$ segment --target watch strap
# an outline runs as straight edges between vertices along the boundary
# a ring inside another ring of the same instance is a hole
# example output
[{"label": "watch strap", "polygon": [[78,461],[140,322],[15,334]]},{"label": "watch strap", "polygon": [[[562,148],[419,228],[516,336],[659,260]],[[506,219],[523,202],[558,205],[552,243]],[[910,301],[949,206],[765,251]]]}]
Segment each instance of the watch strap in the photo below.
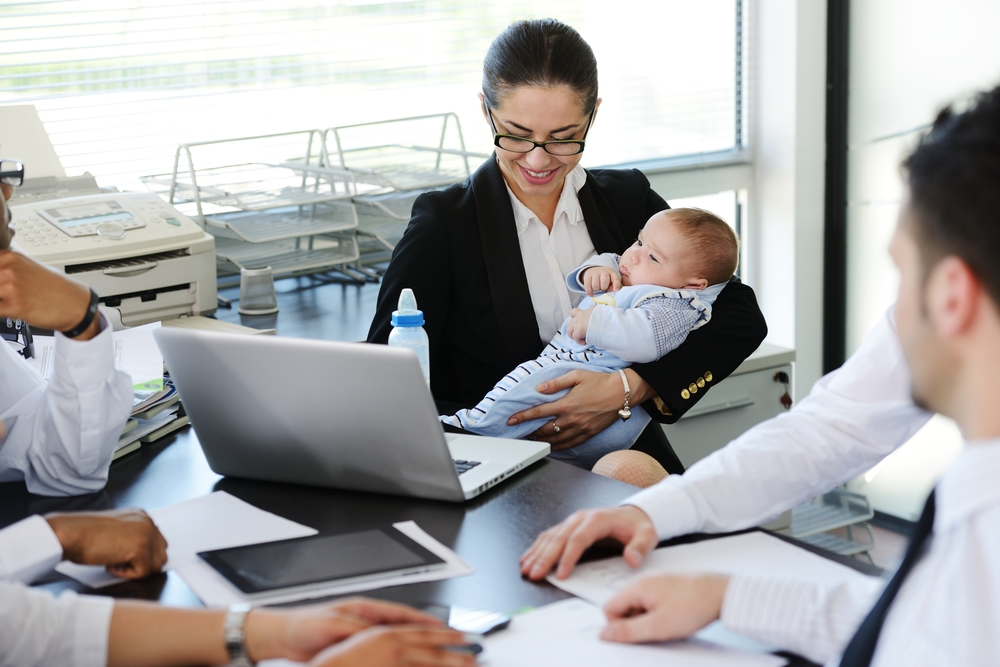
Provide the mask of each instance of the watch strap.
[{"label": "watch strap", "polygon": [[224,632],[227,652],[231,666],[238,667],[252,667],[256,664],[248,656],[245,639],[245,628],[246,618],[251,608],[249,604],[235,604],[230,607],[226,617]]},{"label": "watch strap", "polygon": [[76,338],[89,328],[93,322],[98,311],[99,302],[99,298],[96,292],[90,287],[90,299],[86,313],[80,322],[73,328],[67,331],[62,331],[63,335],[69,338]]}]

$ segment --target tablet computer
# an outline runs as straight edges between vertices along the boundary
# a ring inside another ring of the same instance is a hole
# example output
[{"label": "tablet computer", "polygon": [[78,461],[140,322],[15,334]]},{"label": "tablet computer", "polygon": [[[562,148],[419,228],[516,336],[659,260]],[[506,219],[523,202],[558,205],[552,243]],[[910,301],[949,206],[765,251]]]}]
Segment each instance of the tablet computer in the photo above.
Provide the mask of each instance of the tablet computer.
[{"label": "tablet computer", "polygon": [[203,552],[198,555],[249,598],[266,594],[302,591],[333,584],[350,583],[395,575],[403,575],[438,569],[446,565],[445,561],[394,528],[380,528],[345,534],[323,535]]}]

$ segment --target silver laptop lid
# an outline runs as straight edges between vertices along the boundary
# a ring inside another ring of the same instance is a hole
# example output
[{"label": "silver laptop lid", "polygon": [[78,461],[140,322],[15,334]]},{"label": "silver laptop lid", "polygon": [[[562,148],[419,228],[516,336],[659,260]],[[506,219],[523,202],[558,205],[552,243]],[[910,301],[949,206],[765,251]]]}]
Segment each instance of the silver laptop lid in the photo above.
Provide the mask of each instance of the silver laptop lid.
[{"label": "silver laptop lid", "polygon": [[154,333],[210,466],[216,473],[239,477],[457,501],[465,499],[433,403],[415,355],[410,351],[360,343],[345,343],[164,328]]}]

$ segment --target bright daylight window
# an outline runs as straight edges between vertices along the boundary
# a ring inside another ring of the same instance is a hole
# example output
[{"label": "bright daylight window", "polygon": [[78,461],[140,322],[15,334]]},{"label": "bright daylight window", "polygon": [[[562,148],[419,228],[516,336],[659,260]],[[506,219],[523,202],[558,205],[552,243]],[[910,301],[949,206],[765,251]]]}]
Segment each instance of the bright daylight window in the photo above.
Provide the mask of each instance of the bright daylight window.
[{"label": "bright daylight window", "polygon": [[91,171],[102,185],[137,186],[140,175],[169,171],[177,143],[314,128],[452,111],[459,115],[469,151],[490,152],[492,140],[478,106],[482,58],[492,38],[514,19],[553,16],[577,28],[597,52],[603,101],[583,163],[592,166],[739,149],[742,117],[739,0],[649,0],[528,2],[467,0],[380,1],[358,0],[43,0],[33,2],[12,0],[0,4],[0,104],[35,104],[69,175]]}]

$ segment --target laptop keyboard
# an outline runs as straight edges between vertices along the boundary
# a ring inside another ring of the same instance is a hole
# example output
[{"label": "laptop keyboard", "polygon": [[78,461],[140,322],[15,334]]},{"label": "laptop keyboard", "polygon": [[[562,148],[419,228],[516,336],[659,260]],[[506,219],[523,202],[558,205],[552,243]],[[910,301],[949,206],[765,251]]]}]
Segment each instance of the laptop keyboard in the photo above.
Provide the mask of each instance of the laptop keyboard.
[{"label": "laptop keyboard", "polygon": [[481,464],[481,462],[476,461],[458,460],[454,460],[454,462],[457,474],[460,475],[477,466]]}]

